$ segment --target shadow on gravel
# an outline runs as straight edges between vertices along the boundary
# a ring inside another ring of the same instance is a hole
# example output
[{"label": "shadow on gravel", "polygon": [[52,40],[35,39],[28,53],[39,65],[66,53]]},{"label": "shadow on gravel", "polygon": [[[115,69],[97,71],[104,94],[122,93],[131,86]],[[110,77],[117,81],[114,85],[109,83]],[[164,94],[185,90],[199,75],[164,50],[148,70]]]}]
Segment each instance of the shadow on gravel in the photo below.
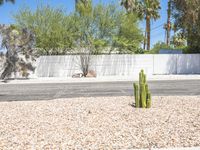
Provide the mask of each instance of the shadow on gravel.
[{"label": "shadow on gravel", "polygon": [[[67,102],[67,99],[83,98],[90,98],[105,97],[116,97],[117,95],[105,95],[99,96],[101,95],[96,96],[80,95],[73,96],[69,95],[69,96],[62,97],[50,98],[35,98],[34,100],[29,98],[18,99],[16,98],[5,98],[7,99],[0,97],[0,103],[3,102],[24,102],[35,101],[33,102],[42,101],[48,101],[59,100],[59,99],[61,100],[66,99]],[[118,95],[120,97],[123,95]],[[127,96],[131,96],[132,97],[131,95],[127,95]],[[133,107],[135,106],[133,105],[132,105]]]}]

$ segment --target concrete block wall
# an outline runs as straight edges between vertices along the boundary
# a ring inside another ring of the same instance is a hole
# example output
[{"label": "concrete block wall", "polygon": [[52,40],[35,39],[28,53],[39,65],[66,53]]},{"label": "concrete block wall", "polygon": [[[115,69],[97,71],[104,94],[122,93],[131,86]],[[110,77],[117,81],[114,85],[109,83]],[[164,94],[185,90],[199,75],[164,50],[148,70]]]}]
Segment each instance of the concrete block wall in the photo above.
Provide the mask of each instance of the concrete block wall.
[{"label": "concrete block wall", "polygon": [[154,61],[153,67],[154,69],[153,74],[165,75],[170,74],[200,74],[200,54],[172,54],[174,55],[167,54],[161,55],[154,55],[153,61]]},{"label": "concrete block wall", "polygon": [[[92,56],[91,58],[90,69],[96,71],[98,77],[99,76],[129,76],[133,75],[138,74],[141,69],[144,69],[147,74],[153,74],[153,55],[98,55],[96,56]],[[80,56],[74,55],[70,55],[66,56],[41,56],[37,61],[35,75],[39,77],[70,77],[74,74],[77,73],[81,73],[80,60]]]},{"label": "concrete block wall", "polygon": [[200,74],[200,54],[191,54],[185,55],[181,54],[183,55],[177,55],[177,74]]},{"label": "concrete block wall", "polygon": [[[177,74],[200,74],[200,54],[187,54],[189,55],[181,54],[158,54],[154,55],[99,55],[91,57],[90,69],[96,71],[97,76],[128,76],[137,75],[142,68],[148,75],[152,75],[156,74],[158,75]],[[70,77],[76,73],[81,73],[80,64],[80,56],[76,55],[69,55],[65,56],[42,56],[37,60],[36,67],[35,76],[42,77]]]},{"label": "concrete block wall", "polygon": [[76,73],[80,72],[80,65],[79,67],[80,57],[78,56],[72,55],[69,55],[65,56],[41,56],[37,61],[36,70],[35,72],[37,77],[69,77]]},{"label": "concrete block wall", "polygon": [[99,56],[94,56],[93,58],[92,69],[96,71],[98,76],[116,76],[114,75],[123,76],[128,76],[136,74],[138,74],[141,69],[143,68],[147,74],[152,74],[153,72],[153,62],[152,55],[101,55]]},{"label": "concrete block wall", "polygon": [[161,75],[170,74],[177,74],[177,55],[175,54],[171,55],[165,54],[161,54],[163,55],[154,55],[153,58],[153,74]]}]

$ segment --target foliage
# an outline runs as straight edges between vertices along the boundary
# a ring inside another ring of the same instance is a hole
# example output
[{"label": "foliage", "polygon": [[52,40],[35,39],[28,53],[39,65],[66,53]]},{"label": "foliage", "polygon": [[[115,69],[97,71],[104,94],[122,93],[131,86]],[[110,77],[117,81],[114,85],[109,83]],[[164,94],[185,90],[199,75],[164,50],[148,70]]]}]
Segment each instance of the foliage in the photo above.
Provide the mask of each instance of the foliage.
[{"label": "foliage", "polygon": [[2,37],[2,43],[1,47],[5,48],[7,49],[6,56],[6,61],[4,65],[2,74],[1,75],[1,79],[6,79],[4,78],[9,77],[14,73],[16,77],[16,72],[20,72],[22,76],[27,77],[28,77],[29,73],[28,72],[29,70],[33,71],[34,69],[32,62],[35,61],[35,52],[33,48],[35,43],[34,36],[31,31],[25,28],[23,29],[19,29],[14,26],[0,26],[0,33]]},{"label": "foliage", "polygon": [[170,41],[173,43],[169,46],[165,43],[164,42],[160,42],[160,41],[155,44],[154,44],[153,48],[149,51],[145,52],[147,54],[159,54],[159,52],[161,49],[174,50],[183,50],[184,54],[186,52],[185,50],[186,46],[181,42],[185,39],[181,39],[180,41],[176,41],[177,39],[172,40],[174,41]]},{"label": "foliage", "polygon": [[143,70],[141,70],[141,72],[139,74],[139,85],[135,83],[134,84],[134,90],[135,100],[135,104],[136,108],[150,108],[151,106],[151,94],[149,90],[148,85],[146,81],[146,75],[145,75]]},{"label": "foliage", "polygon": [[156,19],[160,17],[158,10],[161,9],[160,6],[160,1],[158,0],[122,0],[121,3],[121,5],[123,5],[129,13],[134,12],[136,12],[137,13],[139,17],[144,18],[149,17],[153,19]]},{"label": "foliage", "polygon": [[134,22],[134,20],[137,20],[137,17],[132,13],[128,14],[121,14],[124,16],[120,16],[123,18],[121,20],[120,18],[119,33],[114,37],[114,41],[113,45],[118,52],[119,50],[119,53],[142,53],[142,52],[139,47],[143,38],[140,31],[137,27],[138,26],[138,22]]},{"label": "foliage", "polygon": [[162,49],[172,49],[172,47],[166,45],[166,43],[162,42],[157,42],[150,51],[146,52],[149,54],[159,54],[159,51]]},{"label": "foliage", "polygon": [[172,44],[173,44],[175,48],[184,48],[186,45],[186,40],[183,34],[182,33],[178,33],[173,36]]},{"label": "foliage", "polygon": [[144,13],[143,15],[144,12],[143,11],[144,7],[143,6],[142,1],[138,0],[121,0],[121,5],[125,7],[126,11],[129,13],[134,13],[132,12],[136,13],[142,20],[144,17]]},{"label": "foliage", "polygon": [[[114,5],[109,5],[105,6],[101,4],[94,6],[88,13],[88,7],[92,5],[88,3],[92,1],[88,1],[86,5],[82,2],[79,2],[76,7],[75,19],[77,23],[78,36],[75,40],[76,45],[78,51],[77,51],[80,55],[81,67],[83,74],[83,76],[87,76],[89,69],[90,63],[90,59],[92,54],[101,54],[103,49],[108,49],[109,53],[113,52],[122,53],[134,53],[139,46],[142,39],[142,36],[138,27],[137,22],[138,18],[132,15],[128,15],[124,12],[118,9],[118,7]],[[121,42],[126,42],[125,44]]]},{"label": "foliage", "polygon": [[[150,39],[151,29],[151,25],[150,21],[153,19],[156,20],[160,17],[159,13],[159,9],[161,9],[160,5],[160,1],[158,0],[122,0],[121,4],[125,7],[128,13],[132,13],[133,12],[137,13],[137,14],[140,18],[144,18],[146,22],[146,32],[147,34],[145,35],[147,39],[147,50],[150,50]],[[143,43],[146,45],[146,42]]]},{"label": "foliage", "polygon": [[28,28],[33,31],[36,36],[36,47],[40,49],[39,54],[44,55],[48,55],[65,54],[69,49],[73,47],[73,40],[76,35],[76,29],[74,28],[74,24],[77,23],[73,20],[73,16],[66,16],[64,12],[64,10],[56,8],[56,9],[52,8],[48,6],[38,6],[35,12],[32,12],[30,8],[22,8],[18,13],[14,15],[14,18],[16,22],[18,27],[24,27]]},{"label": "foliage", "polygon": [[91,14],[92,10],[92,1],[90,0],[75,0],[76,6],[76,11],[82,16],[86,16]]},{"label": "foliage", "polygon": [[200,40],[200,18],[199,20],[200,12],[200,1],[198,0],[189,0],[191,1],[185,0],[173,0],[173,16],[175,20],[175,25],[178,31],[179,32],[184,35],[185,39],[186,37],[188,47],[190,51],[190,53],[199,53],[200,51],[200,44],[199,46]]},{"label": "foliage", "polygon": [[[98,4],[93,7],[90,0],[88,0],[86,4],[81,2],[82,0],[77,1],[76,8],[76,12],[70,14],[66,14],[64,10],[59,8],[52,8],[48,6],[38,6],[35,12],[32,12],[30,8],[23,8],[14,15],[14,19],[19,27],[26,27],[32,30],[36,37],[36,47],[40,50],[39,53],[41,55],[45,55],[66,54],[71,52],[76,53],[78,48],[87,46],[89,43],[93,54],[97,54],[113,52],[120,53],[132,53],[137,52],[141,42],[142,38],[141,32],[138,27],[138,18],[133,15],[128,17],[125,12],[115,5],[111,4],[105,6],[102,4]],[[124,31],[130,29],[131,33]],[[119,48],[115,49],[115,48],[118,43]]]},{"label": "foliage", "polygon": [[15,3],[15,0],[0,0],[0,5],[3,5],[5,3],[3,2],[8,2]]},{"label": "foliage", "polygon": [[[118,9],[118,7],[114,5],[102,6],[104,5],[100,4],[96,6],[95,6],[92,11],[90,15],[78,15],[78,21],[81,23],[79,24],[80,36],[79,37],[87,37],[90,42],[90,43],[93,48],[92,54],[98,54],[102,52],[102,49],[106,49],[108,47],[112,48],[109,51],[110,53],[114,51],[114,52],[121,53],[134,53],[137,49],[142,41],[142,37],[141,32],[138,28],[138,18],[132,14],[128,15],[124,12]],[[84,42],[85,38],[84,38],[83,38],[79,40]]]}]

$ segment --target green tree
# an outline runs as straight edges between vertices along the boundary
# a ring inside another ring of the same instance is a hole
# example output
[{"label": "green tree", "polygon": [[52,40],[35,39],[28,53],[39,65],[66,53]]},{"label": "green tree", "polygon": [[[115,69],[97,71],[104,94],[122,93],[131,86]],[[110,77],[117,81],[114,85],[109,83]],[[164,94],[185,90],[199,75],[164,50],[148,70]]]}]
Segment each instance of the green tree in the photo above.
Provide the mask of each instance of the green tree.
[{"label": "green tree", "polygon": [[[151,32],[151,19],[156,20],[160,17],[159,13],[160,5],[160,1],[158,0],[122,0],[122,5],[126,8],[128,12],[135,12],[139,15],[137,16],[144,18],[146,22],[146,27],[145,32],[146,32],[145,36],[145,40],[147,37],[147,50],[150,50]],[[146,43],[145,41],[144,43]]]},{"label": "green tree", "polygon": [[32,30],[34,33],[36,37],[36,46],[39,50],[39,54],[44,55],[53,55],[64,54],[68,52],[73,48],[74,44],[74,38],[77,34],[76,30],[77,30],[74,26],[76,23],[73,19],[74,16],[70,15],[68,16],[66,15],[64,10],[63,9],[55,8],[55,9],[48,6],[38,6],[35,12],[32,12],[30,8],[23,8],[13,16],[18,27],[26,27]]},{"label": "green tree", "polygon": [[134,11],[135,12],[137,12],[140,17],[143,18],[143,14],[140,13],[142,12],[140,12],[142,8],[142,7],[141,3],[142,5],[141,1],[137,0],[121,0],[121,5],[124,6],[128,13],[130,13]]},{"label": "green tree", "polygon": [[91,14],[92,8],[92,0],[75,0],[75,3],[76,7],[75,5],[76,10],[79,14],[83,16],[84,15],[86,15]]},{"label": "green tree", "polygon": [[186,47],[186,40],[183,34],[179,32],[180,33],[176,33],[173,37],[173,38],[172,42],[175,48],[180,48],[181,49]]},{"label": "green tree", "polygon": [[142,49],[140,47],[141,44],[143,39],[142,33],[140,29],[138,29],[138,20],[137,16],[132,13],[128,14],[122,13],[121,16],[122,17],[118,20],[120,21],[119,26],[119,31],[114,37],[114,41],[113,45],[114,49],[118,51],[120,53],[129,53],[127,54],[136,53],[143,53]]},{"label": "green tree", "polygon": [[185,38],[186,36],[187,44],[191,52],[195,53],[199,53],[200,51],[200,45],[199,47],[200,39],[200,18],[199,20],[200,12],[200,1],[198,0],[174,0],[172,1],[173,11],[173,16],[175,20],[175,25],[177,29],[177,31],[184,35]]},{"label": "green tree", "polygon": [[110,52],[121,53],[137,53],[138,49],[140,46],[142,40],[142,36],[141,32],[138,27],[138,18],[134,13],[130,14],[126,14],[123,10],[120,10],[118,6],[111,4],[105,6],[101,4],[97,4],[93,9],[90,15],[82,16],[77,16],[79,17],[81,33],[89,39],[93,46],[93,54],[97,54],[102,53],[102,49],[106,49]]},{"label": "green tree", "polygon": [[[93,7],[90,0],[90,11],[88,11],[88,7],[81,7],[77,6],[78,10],[70,14],[66,14],[64,10],[57,8],[52,8],[48,6],[39,6],[34,12],[29,8],[23,8],[18,11],[14,16],[15,21],[17,26],[22,27],[26,27],[32,30],[36,37],[36,46],[40,55],[55,55],[66,54],[70,52],[74,53],[81,49],[80,47],[85,48],[89,46],[90,48],[91,54],[95,54],[108,53],[115,50],[115,53],[135,53],[140,45],[142,39],[142,35],[138,25],[139,20],[137,16],[132,13],[128,15],[127,13],[116,5],[110,4],[105,6],[102,4],[98,4]],[[82,5],[82,2],[76,5]]]},{"label": "green tree", "polygon": [[159,51],[162,49],[171,49],[173,48],[169,46],[165,43],[160,41],[153,45],[153,48],[149,51],[146,53],[151,54],[159,54]]}]

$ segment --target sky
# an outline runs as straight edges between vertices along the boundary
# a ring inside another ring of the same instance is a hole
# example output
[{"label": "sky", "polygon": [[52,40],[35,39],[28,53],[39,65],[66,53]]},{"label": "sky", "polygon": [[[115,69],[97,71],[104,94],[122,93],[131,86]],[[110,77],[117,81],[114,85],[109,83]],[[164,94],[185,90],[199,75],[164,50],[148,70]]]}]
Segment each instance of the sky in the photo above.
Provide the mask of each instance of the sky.
[{"label": "sky", "polygon": [[[18,11],[18,10],[24,6],[29,6],[33,11],[36,9],[37,5],[43,3],[43,4],[47,4],[53,7],[61,7],[65,9],[66,9],[67,12],[71,12],[74,11],[74,4],[75,0],[16,0],[16,2],[14,5],[10,3],[5,3],[4,5],[0,6],[0,24],[9,24],[14,23],[14,21],[12,17],[12,13],[13,14]],[[161,18],[156,21],[152,21],[151,24],[151,30],[152,28],[151,37],[151,48],[156,42],[160,41],[163,41],[164,43],[165,37],[165,32],[163,28],[163,24],[166,23],[167,19],[167,0],[160,0],[162,9],[160,11]],[[93,0],[93,3],[94,5],[100,2],[101,2],[105,4],[115,2],[116,4],[116,2],[120,3],[120,0]],[[145,24],[145,22],[144,21],[140,23],[140,27],[143,31],[144,30]]]}]

